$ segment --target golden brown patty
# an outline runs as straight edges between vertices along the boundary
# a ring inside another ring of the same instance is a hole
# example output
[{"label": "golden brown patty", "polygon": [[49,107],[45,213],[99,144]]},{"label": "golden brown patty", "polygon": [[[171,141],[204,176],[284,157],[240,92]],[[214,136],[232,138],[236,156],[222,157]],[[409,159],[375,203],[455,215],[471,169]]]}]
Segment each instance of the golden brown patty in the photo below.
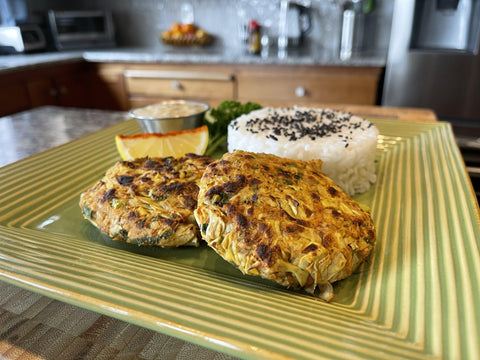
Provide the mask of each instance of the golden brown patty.
[{"label": "golden brown patty", "polygon": [[178,159],[170,157],[162,158],[142,158],[131,161],[120,161],[107,171],[104,177],[90,189],[81,195],[80,204],[84,217],[89,220],[103,232],[116,240],[122,240],[140,245],[147,245],[165,247],[175,247],[185,245],[198,245],[199,232],[193,215],[193,211],[197,205],[198,183],[206,167],[214,159],[192,154],[188,154]]},{"label": "golden brown patty", "polygon": [[370,214],[336,185],[332,180],[321,173],[321,160],[307,162],[282,158],[272,155],[236,151],[224,155],[221,159],[208,166],[201,180],[197,208],[194,213],[203,237],[209,245],[226,260],[235,264],[245,274],[256,275],[272,280],[286,287],[301,288],[326,300],[333,298],[332,282],[348,277],[361,262],[365,260],[373,248],[376,238],[375,230]]}]

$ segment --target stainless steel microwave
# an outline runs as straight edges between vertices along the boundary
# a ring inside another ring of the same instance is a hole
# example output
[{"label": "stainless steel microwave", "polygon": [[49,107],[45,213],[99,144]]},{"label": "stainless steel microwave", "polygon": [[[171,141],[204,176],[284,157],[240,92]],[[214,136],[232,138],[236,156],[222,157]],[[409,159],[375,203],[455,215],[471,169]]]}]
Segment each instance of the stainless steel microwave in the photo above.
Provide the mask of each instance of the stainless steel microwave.
[{"label": "stainless steel microwave", "polygon": [[55,48],[58,50],[67,50],[106,47],[111,47],[115,45],[115,36],[113,20],[110,12],[98,10],[92,11],[61,11],[49,10],[48,15],[49,24]]}]

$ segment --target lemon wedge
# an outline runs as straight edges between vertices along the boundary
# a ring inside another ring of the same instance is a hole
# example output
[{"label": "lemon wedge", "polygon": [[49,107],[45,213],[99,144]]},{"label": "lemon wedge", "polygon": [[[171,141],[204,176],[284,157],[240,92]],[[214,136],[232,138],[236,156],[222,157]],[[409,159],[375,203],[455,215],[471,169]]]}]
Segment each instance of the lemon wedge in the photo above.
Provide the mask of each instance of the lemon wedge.
[{"label": "lemon wedge", "polygon": [[118,152],[123,160],[130,160],[142,157],[163,157],[172,156],[177,158],[183,156],[188,153],[194,153],[201,156],[205,153],[208,143],[208,127],[206,125],[193,129],[177,131],[162,134],[158,133],[146,133],[130,135],[116,135],[115,141]]}]

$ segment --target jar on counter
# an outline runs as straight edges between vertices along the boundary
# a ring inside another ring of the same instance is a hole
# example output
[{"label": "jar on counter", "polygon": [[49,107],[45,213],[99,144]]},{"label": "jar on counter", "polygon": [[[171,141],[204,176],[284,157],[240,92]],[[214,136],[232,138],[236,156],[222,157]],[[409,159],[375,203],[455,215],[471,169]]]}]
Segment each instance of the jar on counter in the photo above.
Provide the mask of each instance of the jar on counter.
[{"label": "jar on counter", "polygon": [[257,21],[255,20],[251,20],[248,25],[248,52],[254,54],[260,54],[261,50],[261,27]]}]

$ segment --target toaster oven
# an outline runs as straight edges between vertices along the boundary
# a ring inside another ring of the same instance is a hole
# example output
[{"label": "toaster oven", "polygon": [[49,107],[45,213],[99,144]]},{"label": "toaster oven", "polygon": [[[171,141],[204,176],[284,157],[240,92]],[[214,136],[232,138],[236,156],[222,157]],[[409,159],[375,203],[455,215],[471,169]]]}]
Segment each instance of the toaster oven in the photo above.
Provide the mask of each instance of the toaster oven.
[{"label": "toaster oven", "polygon": [[111,13],[107,11],[102,11],[98,10],[92,11],[62,11],[48,10],[48,20],[54,45],[57,50],[67,50],[106,47],[111,47],[115,45],[114,30],[114,26]]}]

